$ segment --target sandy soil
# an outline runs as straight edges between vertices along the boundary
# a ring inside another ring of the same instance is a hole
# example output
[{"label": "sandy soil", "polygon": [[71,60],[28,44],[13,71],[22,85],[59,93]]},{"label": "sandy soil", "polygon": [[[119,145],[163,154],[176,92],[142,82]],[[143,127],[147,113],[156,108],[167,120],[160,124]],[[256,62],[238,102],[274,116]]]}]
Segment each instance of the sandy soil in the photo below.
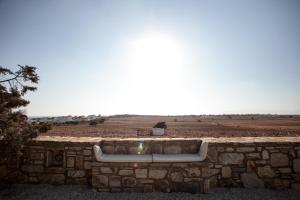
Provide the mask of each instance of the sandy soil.
[{"label": "sandy soil", "polygon": [[153,125],[160,121],[165,121],[168,127],[167,128],[165,137],[244,137],[248,136],[252,137],[261,136],[300,136],[300,116],[292,116],[294,117],[285,116],[281,117],[277,116],[201,116],[187,116],[183,117],[171,116],[166,117],[158,116],[146,116],[130,117],[109,117],[103,124],[99,124],[95,126],[86,124],[72,125],[65,125],[55,126],[49,131],[41,135],[58,136],[88,136],[111,137],[146,137],[150,135]]}]

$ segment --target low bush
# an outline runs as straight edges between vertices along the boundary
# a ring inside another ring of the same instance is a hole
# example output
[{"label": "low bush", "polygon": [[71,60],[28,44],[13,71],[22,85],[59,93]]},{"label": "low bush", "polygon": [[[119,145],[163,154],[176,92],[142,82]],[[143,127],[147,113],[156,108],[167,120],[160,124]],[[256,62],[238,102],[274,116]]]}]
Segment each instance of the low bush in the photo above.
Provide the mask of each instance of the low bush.
[{"label": "low bush", "polygon": [[158,124],[157,122],[153,128],[161,128],[166,129],[167,127],[166,122],[158,122]]}]

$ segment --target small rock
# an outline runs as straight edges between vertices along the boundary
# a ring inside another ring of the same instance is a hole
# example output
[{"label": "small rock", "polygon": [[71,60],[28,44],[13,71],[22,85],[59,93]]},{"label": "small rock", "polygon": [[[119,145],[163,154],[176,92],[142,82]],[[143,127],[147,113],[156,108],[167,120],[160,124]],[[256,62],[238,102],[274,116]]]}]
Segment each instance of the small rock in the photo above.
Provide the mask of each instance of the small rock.
[{"label": "small rock", "polygon": [[300,184],[299,183],[295,183],[291,185],[291,188],[296,190],[300,190]]},{"label": "small rock", "polygon": [[225,178],[230,178],[232,175],[231,167],[227,166],[223,166],[225,167],[222,167],[222,177]]},{"label": "small rock", "polygon": [[158,179],[162,179],[166,176],[167,172],[167,170],[159,169],[150,169],[149,172],[149,178]]},{"label": "small rock", "polygon": [[92,178],[92,183],[93,187],[99,188],[104,187],[108,187],[108,176],[102,175],[93,175]]},{"label": "small rock", "polygon": [[133,175],[133,170],[120,170],[119,173],[119,175],[124,176],[128,176]]},{"label": "small rock", "polygon": [[136,178],[147,178],[147,169],[135,169],[135,174]]},{"label": "small rock", "polygon": [[101,173],[108,174],[113,173],[112,169],[108,167],[101,167],[100,169]]},{"label": "small rock", "polygon": [[67,164],[66,162],[67,166],[68,167],[73,168],[75,165],[75,158],[73,157],[67,157]]},{"label": "small rock", "polygon": [[121,185],[121,177],[117,176],[110,176],[109,179],[109,183],[110,187],[120,187]]},{"label": "small rock", "polygon": [[269,159],[269,154],[267,150],[263,150],[262,153],[262,158],[265,160]]},{"label": "small rock", "polygon": [[91,150],[83,150],[83,154],[84,156],[88,156],[92,154]]},{"label": "small rock", "polygon": [[239,147],[238,149],[237,147],[237,152],[254,152],[255,151],[255,147]]},{"label": "small rock", "polygon": [[232,164],[242,164],[244,160],[244,155],[241,153],[222,153],[219,157],[219,159],[220,163],[225,165]]},{"label": "small rock", "polygon": [[272,153],[271,156],[271,166],[276,167],[283,167],[288,166],[288,164],[289,160],[287,155],[282,153]]},{"label": "small rock", "polygon": [[201,174],[201,170],[199,168],[195,167],[189,167],[188,169],[187,167],[188,176],[191,177],[199,177]]},{"label": "small rock", "polygon": [[294,159],[293,162],[293,168],[295,172],[300,172],[300,159]]},{"label": "small rock", "polygon": [[245,173],[241,174],[241,180],[245,188],[262,188],[264,187],[264,183],[261,179],[260,180],[254,172],[249,172],[251,173]]},{"label": "small rock", "polygon": [[76,178],[84,177],[85,175],[85,171],[83,170],[68,170],[67,174],[69,177]]},{"label": "small rock", "polygon": [[122,180],[122,185],[125,187],[134,187],[136,184],[136,179],[132,177],[123,177]]},{"label": "small rock", "polygon": [[258,176],[264,178],[271,178],[276,177],[276,175],[274,171],[272,170],[270,166],[266,166],[262,167],[258,167]]},{"label": "small rock", "polygon": [[183,182],[183,174],[180,172],[172,172],[170,175],[170,179],[174,182]]}]

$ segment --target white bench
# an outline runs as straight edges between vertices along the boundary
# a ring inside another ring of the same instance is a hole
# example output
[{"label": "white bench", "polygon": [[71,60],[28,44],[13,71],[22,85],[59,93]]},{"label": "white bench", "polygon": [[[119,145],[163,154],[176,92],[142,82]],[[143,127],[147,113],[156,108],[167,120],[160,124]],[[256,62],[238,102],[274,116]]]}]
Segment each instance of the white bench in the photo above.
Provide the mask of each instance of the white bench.
[{"label": "white bench", "polygon": [[198,153],[194,154],[151,154],[147,155],[125,154],[104,154],[101,149],[100,146],[96,145],[93,147],[95,155],[97,161],[102,162],[149,162],[147,163],[156,162],[197,162],[205,160],[207,154],[208,144],[207,142],[202,142]]}]

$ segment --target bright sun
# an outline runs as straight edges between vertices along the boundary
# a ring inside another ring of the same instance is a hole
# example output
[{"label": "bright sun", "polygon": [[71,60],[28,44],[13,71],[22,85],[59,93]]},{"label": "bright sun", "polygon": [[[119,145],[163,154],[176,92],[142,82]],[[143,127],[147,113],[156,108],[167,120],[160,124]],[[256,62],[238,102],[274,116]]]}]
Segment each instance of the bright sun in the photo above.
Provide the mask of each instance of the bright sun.
[{"label": "bright sun", "polygon": [[149,33],[135,39],[131,44],[128,57],[128,63],[130,67],[130,73],[135,80],[149,81],[154,78],[156,83],[160,83],[161,84],[167,81],[172,81],[179,78],[183,68],[183,61],[184,53],[182,48],[176,38],[166,34],[160,33]]},{"label": "bright sun", "polygon": [[146,114],[161,113],[174,113],[174,111],[185,99],[189,98],[188,92],[189,88],[186,84],[187,84],[188,71],[187,56],[186,50],[179,39],[173,35],[159,32],[148,32],[135,37],[128,41],[125,52],[124,57],[121,61],[121,65],[123,69],[123,77],[118,94],[115,101],[122,98],[122,105],[120,105],[120,109],[130,108],[130,113],[142,113]]}]

